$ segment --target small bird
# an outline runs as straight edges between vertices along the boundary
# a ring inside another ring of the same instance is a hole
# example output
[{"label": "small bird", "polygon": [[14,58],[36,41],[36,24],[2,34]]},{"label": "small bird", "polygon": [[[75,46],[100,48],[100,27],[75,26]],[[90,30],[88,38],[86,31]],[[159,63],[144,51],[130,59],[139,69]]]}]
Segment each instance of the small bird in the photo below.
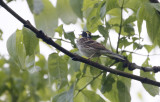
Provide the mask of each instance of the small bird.
[{"label": "small bird", "polygon": [[79,39],[78,39],[76,44],[81,54],[89,58],[89,59],[93,57],[98,57],[102,55],[105,55],[111,58],[124,61],[125,60],[124,56],[114,53],[111,51],[107,49],[101,44],[96,41],[92,40],[91,37],[91,33],[88,31],[83,31]]}]

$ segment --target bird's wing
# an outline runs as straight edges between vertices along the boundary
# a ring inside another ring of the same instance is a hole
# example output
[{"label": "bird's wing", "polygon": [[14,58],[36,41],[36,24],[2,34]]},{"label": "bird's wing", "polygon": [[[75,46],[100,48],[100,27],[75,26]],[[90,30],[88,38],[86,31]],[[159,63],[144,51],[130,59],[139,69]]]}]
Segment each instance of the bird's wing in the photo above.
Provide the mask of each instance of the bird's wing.
[{"label": "bird's wing", "polygon": [[101,44],[93,40],[89,39],[90,40],[86,40],[84,43],[85,45],[93,48],[99,50],[106,50],[106,48]]}]

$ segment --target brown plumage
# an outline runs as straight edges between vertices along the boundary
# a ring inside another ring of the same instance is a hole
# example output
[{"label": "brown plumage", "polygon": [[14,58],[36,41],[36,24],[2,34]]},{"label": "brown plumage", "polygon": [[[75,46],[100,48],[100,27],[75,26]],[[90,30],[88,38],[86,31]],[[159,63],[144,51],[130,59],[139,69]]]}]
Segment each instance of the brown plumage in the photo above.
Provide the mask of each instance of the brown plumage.
[{"label": "brown plumage", "polygon": [[107,49],[101,44],[91,39],[91,33],[87,31],[87,32],[82,31],[84,32],[81,34],[82,36],[83,37],[77,40],[77,44],[76,44],[80,52],[81,53],[85,56],[90,58],[93,57],[99,57],[101,55],[106,55],[112,58],[115,58],[120,60],[124,60],[124,57],[115,53],[114,53],[111,51]]}]

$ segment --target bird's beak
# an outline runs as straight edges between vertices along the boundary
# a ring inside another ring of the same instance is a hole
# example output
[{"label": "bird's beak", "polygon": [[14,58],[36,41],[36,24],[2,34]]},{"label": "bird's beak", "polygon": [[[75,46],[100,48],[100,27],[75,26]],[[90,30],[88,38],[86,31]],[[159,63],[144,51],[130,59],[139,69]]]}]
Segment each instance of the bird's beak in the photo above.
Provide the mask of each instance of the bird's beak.
[{"label": "bird's beak", "polygon": [[79,37],[82,38],[82,34],[79,34]]}]

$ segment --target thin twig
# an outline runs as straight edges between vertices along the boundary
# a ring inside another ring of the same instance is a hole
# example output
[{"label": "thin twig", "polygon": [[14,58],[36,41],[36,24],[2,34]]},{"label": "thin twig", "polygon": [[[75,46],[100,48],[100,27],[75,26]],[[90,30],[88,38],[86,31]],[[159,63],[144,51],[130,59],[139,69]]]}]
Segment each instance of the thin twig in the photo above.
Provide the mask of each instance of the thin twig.
[{"label": "thin twig", "polygon": [[83,88],[84,89],[90,84],[104,72],[102,72],[97,75],[98,76],[93,77],[93,79],[89,82],[82,88],[78,90],[78,91],[74,97],[76,97],[82,90],[83,92]]},{"label": "thin twig", "polygon": [[[25,20],[22,18],[9,7],[2,1],[4,0],[0,0],[0,5],[4,8],[16,18],[23,23],[25,27],[29,29],[35,33],[37,37],[41,39],[48,44],[51,45],[65,54],[72,58],[72,60],[77,61],[79,61],[87,64],[104,71],[109,72],[113,74],[119,75],[125,77],[132,79],[134,79],[140,81],[140,82],[153,85],[158,86],[160,87],[160,82],[155,81],[147,78],[135,75],[121,71],[104,66],[100,64],[87,59],[80,56],[72,53],[67,50],[64,48],[60,46],[52,40],[53,39],[45,35],[44,32],[40,30],[37,30],[33,25],[32,26],[30,22]],[[124,60],[126,61],[121,63],[130,64],[128,61],[129,60]],[[157,68],[156,66],[155,69]]]},{"label": "thin twig", "polygon": [[120,40],[120,37],[122,28],[123,16],[123,10],[124,0],[123,0],[121,8],[121,19],[119,28],[118,39],[116,51],[117,54],[118,52],[119,45],[120,41],[119,43]]},{"label": "thin twig", "polygon": [[72,43],[69,41],[65,40],[61,38],[53,38],[51,39],[60,40],[68,43]]},{"label": "thin twig", "polygon": [[146,54],[148,55],[137,53],[132,51],[122,50],[122,53],[125,52],[133,53],[134,54],[142,56],[155,56],[160,55],[160,54]]}]

